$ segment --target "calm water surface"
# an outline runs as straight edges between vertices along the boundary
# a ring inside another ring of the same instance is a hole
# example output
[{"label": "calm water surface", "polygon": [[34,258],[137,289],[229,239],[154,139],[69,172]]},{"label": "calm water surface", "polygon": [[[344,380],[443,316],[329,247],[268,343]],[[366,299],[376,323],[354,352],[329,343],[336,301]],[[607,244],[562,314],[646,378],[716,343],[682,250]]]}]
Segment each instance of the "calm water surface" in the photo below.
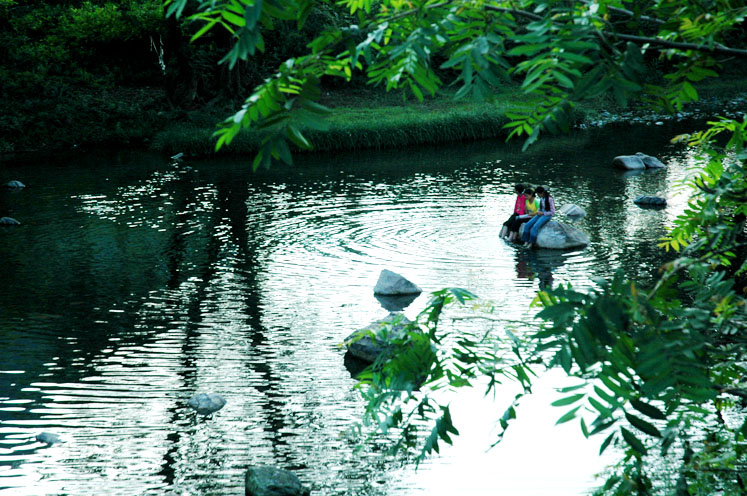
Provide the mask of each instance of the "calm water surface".
[{"label": "calm water surface", "polygon": [[[499,316],[518,320],[532,313],[528,306],[538,288],[566,283],[589,289],[592,276],[608,276],[621,267],[627,274],[648,281],[663,259],[654,242],[683,207],[685,198],[675,190],[692,160],[685,150],[667,144],[675,130],[651,127],[637,130],[616,130],[545,141],[525,154],[496,142],[396,152],[365,152],[298,158],[298,165],[254,173],[242,160],[188,161],[177,164],[155,155],[94,153],[42,163],[0,163],[0,182],[18,178],[30,187],[20,191],[0,191],[0,215],[18,218],[24,225],[0,230],[0,353],[0,492],[10,494],[230,494],[243,495],[243,473],[250,464],[270,464],[293,469],[319,495],[583,494],[605,464],[595,456],[599,442],[584,440],[576,425],[552,426],[563,412],[549,406],[562,379],[550,373],[539,381],[535,397],[526,400],[501,446],[487,452],[496,432],[494,424],[517,391],[511,384],[487,400],[480,391],[465,391],[454,402],[454,416],[462,434],[453,447],[416,469],[383,461],[375,446],[358,452],[349,432],[364,408],[344,363],[340,342],[353,330],[387,314],[371,294],[379,272],[385,268],[399,272],[430,292],[450,285],[467,288],[495,305]],[[512,183],[545,184],[554,194],[557,204],[577,203],[589,213],[578,225],[592,238],[586,250],[566,252],[520,250],[496,238],[513,205]],[[629,176],[611,168],[612,157],[640,151],[657,156],[670,167],[665,170]],[[213,391],[226,397],[227,406],[209,418],[199,418],[185,405],[191,394]],[[642,210],[631,202],[640,194],[664,195],[671,205],[665,210]],[[480,326],[499,335],[503,330],[497,321],[454,321],[452,326]],[[48,448],[33,439],[42,430],[57,433],[64,441]],[[411,319],[427,303],[423,294],[405,312]]]}]

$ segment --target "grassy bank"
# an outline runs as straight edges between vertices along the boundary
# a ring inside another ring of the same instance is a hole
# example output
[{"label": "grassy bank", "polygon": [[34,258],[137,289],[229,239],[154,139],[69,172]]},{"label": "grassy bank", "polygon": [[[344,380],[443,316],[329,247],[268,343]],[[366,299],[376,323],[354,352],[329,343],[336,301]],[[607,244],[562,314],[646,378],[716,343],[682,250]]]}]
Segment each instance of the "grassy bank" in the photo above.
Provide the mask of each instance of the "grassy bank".
[{"label": "grassy bank", "polygon": [[[445,97],[427,102],[403,102],[399,99],[392,101],[391,95],[334,95],[326,104],[334,108],[334,112],[327,118],[328,130],[322,131],[307,129],[303,131],[318,151],[330,151],[346,149],[375,149],[457,141],[469,141],[489,138],[508,134],[503,127],[508,121],[505,115],[507,111],[516,110],[523,106],[515,93],[505,93],[492,103],[455,102]],[[157,134],[153,141],[152,148],[165,153],[183,152],[192,155],[213,155],[215,141],[212,137],[216,122],[226,115],[215,116],[212,120],[203,115],[197,115],[193,120],[183,123],[176,122]],[[242,155],[254,153],[262,136],[252,130],[239,134],[229,147],[222,149],[221,153]]]}]

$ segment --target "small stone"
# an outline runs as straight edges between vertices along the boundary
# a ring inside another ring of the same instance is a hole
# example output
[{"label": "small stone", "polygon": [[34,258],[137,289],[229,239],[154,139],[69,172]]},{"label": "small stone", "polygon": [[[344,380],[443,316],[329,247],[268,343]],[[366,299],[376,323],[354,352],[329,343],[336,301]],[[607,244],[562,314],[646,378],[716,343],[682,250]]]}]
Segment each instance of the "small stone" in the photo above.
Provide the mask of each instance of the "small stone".
[{"label": "small stone", "polygon": [[8,217],[0,217],[0,226],[13,226],[20,225],[21,223],[15,219]]},{"label": "small stone", "polygon": [[221,409],[226,404],[226,400],[218,394],[212,393],[200,393],[195,395],[188,401],[188,405],[192,408],[196,410],[199,415],[208,415]]},{"label": "small stone", "polygon": [[37,435],[36,435],[35,439],[39,442],[44,443],[48,445],[52,445],[62,441],[58,435],[48,432],[43,432]]},{"label": "small stone", "polygon": [[650,196],[639,196],[634,199],[634,203],[640,206],[665,207],[667,204],[666,199],[660,197]]},{"label": "small stone", "polygon": [[21,182],[17,180],[12,180],[5,184],[6,187],[16,189],[21,189],[25,187],[25,185]]}]

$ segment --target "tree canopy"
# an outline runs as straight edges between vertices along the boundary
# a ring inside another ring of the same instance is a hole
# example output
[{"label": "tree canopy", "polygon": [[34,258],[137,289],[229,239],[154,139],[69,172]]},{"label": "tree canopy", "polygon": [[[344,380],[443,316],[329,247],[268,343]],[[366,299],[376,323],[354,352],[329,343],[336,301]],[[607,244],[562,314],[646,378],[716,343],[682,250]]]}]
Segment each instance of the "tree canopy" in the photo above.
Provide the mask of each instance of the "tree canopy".
[{"label": "tree canopy", "polygon": [[[361,376],[361,388],[368,401],[367,420],[381,429],[398,428],[397,449],[418,451],[424,457],[457,434],[448,407],[432,399],[429,391],[470,386],[479,378],[488,378],[489,390],[507,379],[518,381],[528,395],[535,375],[545,368],[561,367],[572,380],[555,406],[565,409],[558,422],[577,421],[584,436],[602,435],[601,452],[615,445],[622,456],[599,490],[599,494],[704,494],[745,492],[747,465],[747,341],[746,326],[747,180],[744,169],[747,120],[718,119],[701,132],[679,138],[697,149],[701,168],[686,181],[692,195],[687,206],[660,245],[678,255],[661,268],[653,285],[646,287],[620,276],[598,281],[595,289],[585,294],[568,285],[537,293],[540,325],[512,330],[507,323],[505,336],[449,335],[438,326],[444,307],[476,298],[466,290],[453,288],[434,293],[430,304],[391,349]],[[291,143],[300,148],[311,148],[303,129],[321,127],[328,109],[318,104],[322,79],[364,76],[370,83],[404,91],[422,99],[449,85],[457,98],[489,99],[495,87],[517,79],[534,108],[511,116],[510,137],[524,137],[528,146],[544,132],[568,131],[570,111],[582,100],[610,95],[620,102],[639,101],[672,111],[698,99],[694,83],[717,74],[724,65],[747,56],[742,26],[747,9],[743,1],[607,1],[571,0],[467,1],[341,0],[356,24],[326,29],[310,43],[308,52],[282,62],[274,75],[256,87],[236,113],[221,124],[216,134],[218,148],[228,144],[242,128],[259,128],[267,133],[253,166],[268,165],[273,158],[291,162]],[[317,2],[310,0],[227,0],[204,3],[190,18],[199,24],[194,40],[220,25],[230,32],[234,42],[223,62],[231,66],[264,50],[266,34],[280,22],[293,21],[300,27]],[[521,394],[499,419],[505,430],[516,415]],[[656,471],[657,452],[678,467],[673,474]],[[188,0],[165,0],[169,15],[181,15]]]}]

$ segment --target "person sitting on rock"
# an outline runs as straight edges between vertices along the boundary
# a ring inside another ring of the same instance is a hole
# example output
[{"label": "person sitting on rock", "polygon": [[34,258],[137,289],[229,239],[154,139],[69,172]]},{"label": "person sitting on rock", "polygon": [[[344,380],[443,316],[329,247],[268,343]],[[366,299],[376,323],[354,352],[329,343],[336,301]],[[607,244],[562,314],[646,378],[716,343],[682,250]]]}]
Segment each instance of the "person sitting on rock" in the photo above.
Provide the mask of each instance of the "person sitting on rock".
[{"label": "person sitting on rock", "polygon": [[516,217],[525,213],[526,203],[526,199],[523,192],[525,188],[523,184],[516,184],[513,189],[517,195],[513,212],[507,221],[504,223],[500,233],[500,237],[505,239],[509,235],[511,224],[516,218]]},{"label": "person sitting on rock", "polygon": [[554,200],[547,189],[540,186],[536,188],[535,192],[540,198],[540,207],[538,213],[528,221],[524,227],[522,238],[525,247],[529,248],[535,244],[540,230],[546,223],[550,221],[555,212],[555,207]]},{"label": "person sitting on rock", "polygon": [[521,225],[528,221],[536,215],[539,209],[540,201],[536,196],[534,190],[530,188],[526,188],[523,193],[526,199],[525,208],[525,213],[517,216],[511,225],[509,230],[508,241],[513,242],[519,242],[519,235],[518,233]]}]

